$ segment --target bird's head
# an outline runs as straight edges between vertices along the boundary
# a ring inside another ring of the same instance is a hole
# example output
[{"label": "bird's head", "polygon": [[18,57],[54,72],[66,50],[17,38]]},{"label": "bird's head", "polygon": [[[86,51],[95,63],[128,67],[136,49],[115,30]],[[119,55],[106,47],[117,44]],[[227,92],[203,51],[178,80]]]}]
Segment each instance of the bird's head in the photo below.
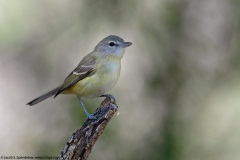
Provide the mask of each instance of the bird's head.
[{"label": "bird's head", "polygon": [[133,44],[130,42],[124,42],[124,40],[123,39],[119,37],[114,35],[110,35],[102,40],[98,43],[94,50],[95,51],[99,52],[102,55],[111,55],[121,57],[123,56],[126,46],[127,47]]}]

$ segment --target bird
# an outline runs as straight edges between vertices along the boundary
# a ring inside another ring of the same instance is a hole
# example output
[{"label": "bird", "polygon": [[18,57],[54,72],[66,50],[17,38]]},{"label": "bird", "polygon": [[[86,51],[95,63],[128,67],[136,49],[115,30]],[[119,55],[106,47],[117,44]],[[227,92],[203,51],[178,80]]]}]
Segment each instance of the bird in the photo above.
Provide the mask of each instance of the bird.
[{"label": "bird", "polygon": [[27,103],[27,105],[33,106],[42,101],[48,98],[53,96],[54,98],[60,94],[71,94],[76,95],[88,119],[97,119],[93,114],[89,114],[84,105],[81,98],[105,97],[112,98],[115,102],[115,98],[110,94],[105,94],[113,88],[117,81],[119,77],[121,68],[121,60],[125,52],[125,48],[133,44],[130,42],[125,42],[121,37],[114,35],[110,35],[100,41],[95,47],[93,51],[86,55],[80,62],[77,66],[66,78],[60,85],[48,92],[38,97]]}]

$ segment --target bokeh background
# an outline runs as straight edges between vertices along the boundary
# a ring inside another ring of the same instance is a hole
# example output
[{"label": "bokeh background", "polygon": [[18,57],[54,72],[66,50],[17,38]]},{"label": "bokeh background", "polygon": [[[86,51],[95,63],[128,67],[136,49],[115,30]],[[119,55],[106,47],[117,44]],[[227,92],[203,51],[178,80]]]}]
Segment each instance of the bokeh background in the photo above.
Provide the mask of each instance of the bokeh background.
[{"label": "bokeh background", "polygon": [[[236,0],[135,0],[124,1],[120,0],[41,0],[37,1],[27,0],[0,0],[0,125],[0,156],[58,156],[71,134],[82,125],[85,119],[84,113],[75,96],[59,95],[56,99],[51,98],[33,107],[26,106],[27,102],[60,84],[85,55],[93,50],[94,46],[103,38],[112,34],[121,36],[125,41],[130,41],[134,44],[127,49],[122,60],[122,72],[118,82],[111,92],[116,97],[119,108],[119,116],[115,115],[94,147],[89,159],[108,160],[200,160],[240,160],[240,31],[240,2]],[[87,107],[92,112],[99,106],[102,98],[83,100]]]}]

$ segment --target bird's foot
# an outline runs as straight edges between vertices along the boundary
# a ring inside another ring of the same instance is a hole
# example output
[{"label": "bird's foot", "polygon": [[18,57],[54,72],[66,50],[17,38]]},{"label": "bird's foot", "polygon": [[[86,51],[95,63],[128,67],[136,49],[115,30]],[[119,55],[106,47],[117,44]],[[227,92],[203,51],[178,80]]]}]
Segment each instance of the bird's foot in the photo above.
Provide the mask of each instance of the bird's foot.
[{"label": "bird's foot", "polygon": [[105,95],[101,95],[100,97],[104,97],[108,98],[111,102],[116,103],[116,100],[114,96],[110,94],[103,94]]},{"label": "bird's foot", "polygon": [[92,120],[98,119],[93,115],[95,114],[91,114],[87,113],[87,115],[86,113],[87,119]]}]

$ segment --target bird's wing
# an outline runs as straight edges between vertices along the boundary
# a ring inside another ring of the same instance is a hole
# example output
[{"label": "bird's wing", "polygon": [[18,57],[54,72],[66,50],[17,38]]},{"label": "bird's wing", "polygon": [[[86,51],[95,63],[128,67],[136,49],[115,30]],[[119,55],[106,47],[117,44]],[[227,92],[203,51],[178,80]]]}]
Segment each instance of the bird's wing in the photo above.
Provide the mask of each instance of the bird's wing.
[{"label": "bird's wing", "polygon": [[95,69],[94,70],[95,62],[96,62],[94,58],[85,57],[79,64],[68,76],[64,81],[60,87],[59,87],[57,92],[56,93],[54,97],[56,97],[56,96],[67,88],[73,85],[79,81],[87,77],[92,75],[93,74]]}]

